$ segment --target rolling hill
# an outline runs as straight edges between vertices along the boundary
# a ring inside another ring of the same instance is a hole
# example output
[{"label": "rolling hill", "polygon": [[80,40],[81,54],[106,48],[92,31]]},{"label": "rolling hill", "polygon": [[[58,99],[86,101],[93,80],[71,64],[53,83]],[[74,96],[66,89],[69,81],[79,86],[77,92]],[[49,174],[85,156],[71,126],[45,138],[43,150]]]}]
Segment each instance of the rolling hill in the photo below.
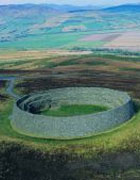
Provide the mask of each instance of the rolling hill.
[{"label": "rolling hill", "polygon": [[18,49],[22,50],[31,49],[48,49],[57,48],[62,49],[85,48],[101,48],[105,45],[127,32],[129,31],[135,33],[135,31],[139,32],[140,26],[140,5],[126,5],[114,7],[105,8],[105,9],[92,6],[79,7],[75,6],[65,5],[41,4],[40,5],[30,4],[25,4],[23,5],[14,5],[0,6],[0,49]]},{"label": "rolling hill", "polygon": [[111,12],[126,12],[124,11],[132,12],[137,13],[135,12],[140,12],[140,4],[127,4],[123,5],[113,7],[110,7],[103,10],[105,10]]}]

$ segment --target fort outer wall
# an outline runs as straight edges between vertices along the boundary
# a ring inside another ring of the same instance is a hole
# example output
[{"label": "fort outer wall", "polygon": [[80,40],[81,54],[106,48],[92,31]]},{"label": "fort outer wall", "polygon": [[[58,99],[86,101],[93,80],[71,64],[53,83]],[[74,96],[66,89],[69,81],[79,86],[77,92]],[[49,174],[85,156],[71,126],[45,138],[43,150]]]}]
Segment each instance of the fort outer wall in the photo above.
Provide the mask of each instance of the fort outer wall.
[{"label": "fort outer wall", "polygon": [[[52,91],[52,99],[59,101],[63,96],[65,100],[68,99],[68,103],[73,104],[81,97],[83,97],[82,100],[79,100],[78,103],[91,104],[102,104],[110,106],[111,109],[106,111],[93,114],[75,116],[63,117],[43,116],[45,115],[34,114],[24,110],[25,107],[27,107],[26,105],[33,103],[33,102],[41,104],[39,96],[33,95],[26,96],[18,100],[14,107],[11,122],[12,127],[18,132],[30,136],[43,138],[60,139],[70,139],[88,137],[100,133],[104,132],[118,126],[119,125],[128,120],[132,117],[134,113],[132,100],[127,93],[122,92],[114,90],[103,88],[81,88],[77,88],[77,90],[74,88],[64,88],[58,89],[59,95],[58,99],[57,89],[55,90],[50,90],[49,93],[45,93],[39,94],[43,100],[47,97],[51,98],[50,96]],[[91,97],[92,91],[97,97]],[[75,94],[74,98],[71,96]],[[54,97],[56,93],[56,98]],[[60,97],[61,93],[62,97]],[[21,104],[23,107],[21,108]],[[71,91],[76,91],[74,92]],[[79,93],[79,98],[78,96]],[[89,98],[89,103],[88,101]],[[63,101],[64,104],[64,99]]]}]

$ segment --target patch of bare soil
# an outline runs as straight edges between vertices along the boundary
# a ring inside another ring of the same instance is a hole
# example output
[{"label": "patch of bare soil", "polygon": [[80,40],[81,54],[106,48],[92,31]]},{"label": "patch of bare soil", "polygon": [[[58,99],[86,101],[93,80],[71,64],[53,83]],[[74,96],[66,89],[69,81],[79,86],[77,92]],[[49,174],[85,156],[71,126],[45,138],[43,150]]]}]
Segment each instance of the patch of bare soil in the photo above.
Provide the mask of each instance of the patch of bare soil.
[{"label": "patch of bare soil", "polygon": [[109,48],[125,49],[139,51],[140,49],[140,31],[134,31],[130,32],[126,32],[124,33],[120,36],[116,38],[110,42],[106,43],[104,46],[104,47]]},{"label": "patch of bare soil", "polygon": [[120,36],[122,34],[114,33],[104,33],[100,34],[97,34],[89,35],[79,40],[82,41],[88,42],[93,41],[100,41],[109,42],[114,40]]}]

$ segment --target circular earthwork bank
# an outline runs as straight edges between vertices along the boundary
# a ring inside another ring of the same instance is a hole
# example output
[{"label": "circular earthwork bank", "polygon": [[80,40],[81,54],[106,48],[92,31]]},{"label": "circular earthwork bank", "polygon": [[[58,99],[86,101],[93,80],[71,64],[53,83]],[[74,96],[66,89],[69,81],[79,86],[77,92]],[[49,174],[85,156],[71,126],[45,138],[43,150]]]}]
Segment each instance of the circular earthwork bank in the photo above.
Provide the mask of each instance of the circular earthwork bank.
[{"label": "circular earthwork bank", "polygon": [[[127,93],[115,90],[105,88],[85,87],[73,87],[69,88],[63,88],[51,89],[45,92],[39,92],[41,93],[27,95],[21,98],[15,103],[11,120],[11,124],[14,129],[19,133],[34,137],[53,139],[71,139],[87,137],[100,133],[101,133],[116,127],[122,123],[128,120],[133,116],[134,112],[133,104],[131,98]],[[103,106],[108,107],[108,110],[101,112],[82,115],[77,115],[64,117],[64,116],[59,117],[55,116],[46,116],[38,113],[46,109],[52,108],[53,109],[57,109],[63,105],[76,105],[74,104],[83,105],[90,105]]]}]

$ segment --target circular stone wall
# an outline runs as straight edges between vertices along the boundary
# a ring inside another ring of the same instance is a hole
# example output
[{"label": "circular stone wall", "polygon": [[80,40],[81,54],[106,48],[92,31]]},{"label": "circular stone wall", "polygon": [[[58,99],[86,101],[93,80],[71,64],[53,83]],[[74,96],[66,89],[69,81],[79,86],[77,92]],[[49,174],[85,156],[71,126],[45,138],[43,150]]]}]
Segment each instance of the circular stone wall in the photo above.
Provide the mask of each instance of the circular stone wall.
[{"label": "circular stone wall", "polygon": [[[127,93],[109,89],[105,88],[81,87],[73,87],[71,88],[65,88],[51,89],[46,92],[36,94],[32,94],[24,97],[18,100],[14,106],[11,122],[13,128],[20,133],[25,134],[29,136],[45,138],[62,139],[71,139],[75,138],[86,137],[99,133],[103,132],[115,127],[131,118],[134,114],[133,105],[132,101],[130,97]],[[108,106],[109,110],[92,114],[65,117],[61,117],[47,116],[36,114],[40,109],[42,110],[50,106],[56,108],[64,104],[69,105],[76,104],[83,105],[97,105]]]}]

